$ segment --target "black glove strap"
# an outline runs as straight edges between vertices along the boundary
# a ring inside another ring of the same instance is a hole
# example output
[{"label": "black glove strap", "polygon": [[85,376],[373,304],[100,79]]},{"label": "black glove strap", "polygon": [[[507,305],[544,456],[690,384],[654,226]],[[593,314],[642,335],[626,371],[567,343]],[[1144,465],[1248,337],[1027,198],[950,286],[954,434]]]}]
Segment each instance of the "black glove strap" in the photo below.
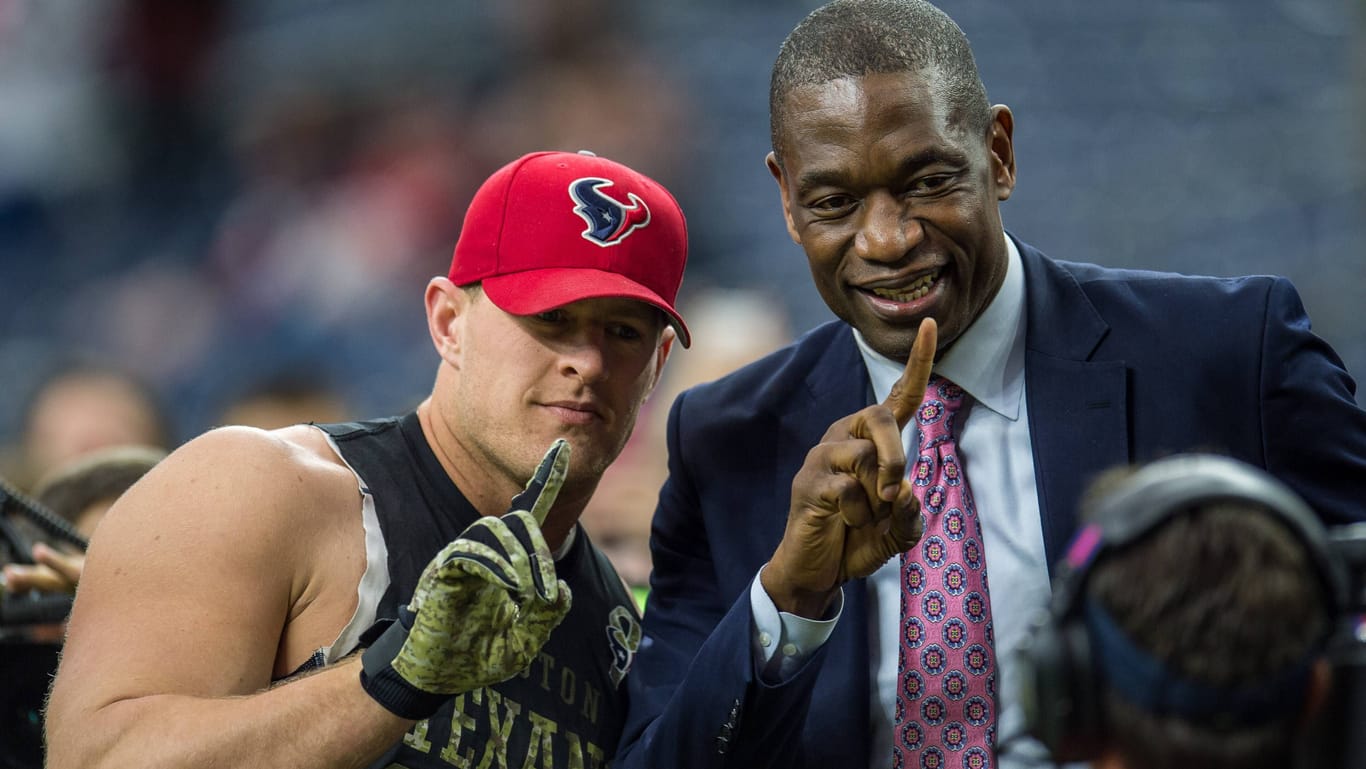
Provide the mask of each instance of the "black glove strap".
[{"label": "black glove strap", "polygon": [[426,692],[413,686],[401,677],[393,667],[392,662],[398,655],[408,637],[408,627],[402,622],[390,621],[390,625],[362,654],[361,684],[364,690],[387,710],[403,718],[418,720],[432,716],[451,696]]},{"label": "black glove strap", "polygon": [[[460,539],[481,544],[506,561],[511,559],[512,555],[504,544],[491,529],[491,525],[497,519],[483,518],[466,528],[460,535]],[[505,567],[478,552],[466,551],[454,555],[447,561],[458,559],[481,564],[489,571],[491,575],[505,586],[511,588],[517,581],[514,574],[509,573]]]},{"label": "black glove strap", "polygon": [[547,595],[547,586],[544,581],[539,564],[539,557],[534,546],[531,534],[527,527],[526,519],[508,514],[501,518],[517,540],[528,557],[531,566],[530,570],[533,578],[534,588],[537,594],[543,597]]}]

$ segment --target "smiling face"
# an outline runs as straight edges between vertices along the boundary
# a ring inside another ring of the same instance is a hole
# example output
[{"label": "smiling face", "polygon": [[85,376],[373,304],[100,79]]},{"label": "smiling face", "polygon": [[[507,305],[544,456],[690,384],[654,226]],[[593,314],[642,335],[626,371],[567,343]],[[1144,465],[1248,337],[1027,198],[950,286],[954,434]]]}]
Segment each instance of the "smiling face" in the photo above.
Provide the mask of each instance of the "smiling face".
[{"label": "smiling face", "polygon": [[979,135],[951,121],[948,100],[933,92],[925,76],[904,72],[840,79],[793,89],[784,100],[783,156],[781,165],[771,153],[767,162],[779,186],[789,232],[806,253],[817,289],[834,314],[859,329],[875,351],[902,362],[909,354],[920,320],[931,315],[938,323],[940,352],[949,348],[985,308],[1004,280],[1007,252],[997,203],[1009,197],[1015,181],[1010,110],[994,106],[986,131]]}]

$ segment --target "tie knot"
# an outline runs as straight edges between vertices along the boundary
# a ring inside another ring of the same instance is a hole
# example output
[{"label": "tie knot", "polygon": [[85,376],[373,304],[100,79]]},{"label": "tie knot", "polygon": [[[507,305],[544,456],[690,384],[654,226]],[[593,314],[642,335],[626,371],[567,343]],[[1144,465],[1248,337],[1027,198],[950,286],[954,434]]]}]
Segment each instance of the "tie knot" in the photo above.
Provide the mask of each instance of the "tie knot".
[{"label": "tie knot", "polygon": [[952,438],[954,418],[964,400],[964,390],[949,380],[937,375],[932,375],[928,382],[921,405],[916,414],[920,435],[919,445],[922,451]]}]

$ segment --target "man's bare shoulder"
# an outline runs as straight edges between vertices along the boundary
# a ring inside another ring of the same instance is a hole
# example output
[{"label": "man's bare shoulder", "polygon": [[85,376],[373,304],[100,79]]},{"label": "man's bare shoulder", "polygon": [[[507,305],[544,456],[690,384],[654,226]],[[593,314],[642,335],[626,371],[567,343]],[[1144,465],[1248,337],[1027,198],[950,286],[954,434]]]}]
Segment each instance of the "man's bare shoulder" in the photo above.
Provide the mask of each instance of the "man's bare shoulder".
[{"label": "man's bare shoulder", "polygon": [[[273,431],[227,426],[207,432],[177,449],[124,494],[102,521],[92,540],[70,624],[62,677],[68,683],[99,672],[99,686],[78,687],[80,699],[98,704],[159,692],[216,696],[251,693],[267,685],[277,669],[307,656],[306,644],[328,644],[354,607],[354,582],[364,567],[359,491],[354,477],[312,428]],[[350,581],[335,605],[305,599],[326,586]],[[281,649],[286,630],[300,636],[297,649]],[[301,620],[304,604],[318,608]],[[174,634],[150,632],[164,627],[175,627]],[[53,692],[65,696],[67,685]]]},{"label": "man's bare shoulder", "polygon": [[[353,475],[331,450],[323,434],[308,426],[271,431],[235,426],[214,429],[182,445],[148,473],[117,501],[103,520],[91,544],[87,569],[98,574],[101,562],[171,548],[203,558],[221,558],[234,568],[259,568],[294,583],[298,575],[279,572],[309,568],[309,555],[323,539],[334,536],[337,519],[358,519],[359,491]],[[169,558],[166,562],[187,565],[179,558]]]},{"label": "man's bare shoulder", "polygon": [[152,470],[116,508],[138,506],[137,502],[160,501],[144,512],[150,515],[184,515],[189,507],[201,508],[206,504],[223,504],[239,510],[232,517],[240,524],[244,518],[277,516],[286,513],[293,519],[316,510],[328,510],[338,502],[355,498],[358,493],[354,477],[332,450],[321,430],[304,425],[268,431],[244,426],[221,427],[205,433],[181,446]]}]

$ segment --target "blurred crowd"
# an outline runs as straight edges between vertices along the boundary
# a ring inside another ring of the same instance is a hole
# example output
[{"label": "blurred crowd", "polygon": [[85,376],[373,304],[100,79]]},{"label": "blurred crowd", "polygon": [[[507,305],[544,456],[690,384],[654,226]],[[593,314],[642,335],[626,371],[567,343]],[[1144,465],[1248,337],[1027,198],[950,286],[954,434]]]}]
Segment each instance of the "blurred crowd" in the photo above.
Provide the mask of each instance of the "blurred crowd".
[{"label": "blurred crowd", "polygon": [[[788,241],[763,157],[768,148],[767,73],[782,34],[818,3],[811,0],[657,3],[622,0],[410,0],[399,4],[366,0],[0,0],[0,436],[0,475],[27,489],[91,449],[132,443],[166,450],[218,423],[274,425],[399,413],[429,388],[435,365],[419,307],[426,278],[443,272],[476,182],[513,157],[535,149],[589,149],[632,165],[675,190],[689,218],[692,253],[680,301],[694,325],[696,347],[675,356],[631,443],[584,517],[633,582],[648,576],[648,519],[662,474],[662,421],[674,392],[751,360],[826,317],[798,249]],[[1007,226],[1060,258],[1218,274],[1275,272],[1294,279],[1318,328],[1359,377],[1366,371],[1366,328],[1356,316],[1356,289],[1366,282],[1366,133],[1366,20],[1351,0],[1219,0],[1134,4],[1117,0],[1015,4],[953,0],[942,4],[973,40],[990,96],[1015,108],[1021,184],[1005,209]]]},{"label": "blurred crowd", "polygon": [[20,370],[15,390],[42,380],[45,366],[78,347],[139,372],[167,397],[178,438],[197,433],[239,392],[286,372],[310,369],[319,384],[347,394],[364,410],[393,410],[428,387],[431,371],[417,302],[427,278],[444,271],[473,185],[511,157],[541,147],[593,149],[666,179],[684,176],[679,142],[693,111],[681,86],[630,36],[630,18],[611,0],[514,4],[414,3],[398,8],[376,3],[313,4],[155,0],[0,3],[0,99],[30,114],[0,117],[0,284],[6,287],[4,359]]}]

